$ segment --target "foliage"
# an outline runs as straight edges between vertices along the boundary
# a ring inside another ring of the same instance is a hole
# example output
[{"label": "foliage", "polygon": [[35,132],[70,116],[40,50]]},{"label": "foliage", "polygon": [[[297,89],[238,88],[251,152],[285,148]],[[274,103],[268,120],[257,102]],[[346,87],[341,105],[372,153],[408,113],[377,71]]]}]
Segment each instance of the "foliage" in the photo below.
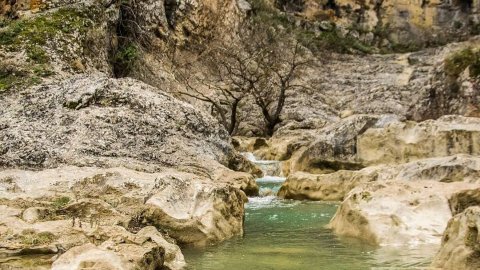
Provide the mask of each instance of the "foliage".
[{"label": "foliage", "polygon": [[57,209],[60,209],[67,205],[69,203],[71,199],[68,197],[65,196],[57,198],[52,202],[52,206]]},{"label": "foliage", "polygon": [[55,12],[44,14],[25,20],[11,21],[0,34],[0,45],[18,47],[22,45],[35,46],[42,46],[47,44],[49,40],[54,39],[57,35],[62,34],[72,35],[78,32],[86,32],[92,25],[91,14],[77,9],[69,8],[63,8]]},{"label": "foliage", "polygon": [[132,43],[128,43],[121,47],[117,50],[113,57],[112,64],[114,68],[114,72],[117,77],[123,77],[128,75],[131,71],[139,55],[139,51],[138,46]]},{"label": "foliage", "polygon": [[20,19],[16,20],[2,19],[0,22],[0,48],[8,52],[19,52],[24,51],[29,61],[21,67],[6,67],[4,63],[0,64],[0,92],[4,92],[13,88],[26,87],[40,83],[44,77],[50,76],[54,74],[50,65],[49,50],[58,51],[65,51],[64,47],[73,40],[78,40],[80,34],[85,34],[92,27],[95,17],[98,13],[95,9],[83,10],[76,8],[61,8],[52,12],[40,14],[34,16],[27,19]]},{"label": "foliage", "polygon": [[350,53],[354,51],[359,51],[365,53],[371,53],[372,49],[367,45],[348,35],[344,36],[339,34],[335,26],[329,31],[323,31],[318,33],[306,27],[297,27],[295,24],[295,18],[287,13],[278,10],[266,0],[249,0],[252,7],[252,13],[251,20],[253,25],[263,25],[275,28],[281,28],[289,35],[293,36],[304,46],[315,52],[320,52],[326,50],[342,53]]},{"label": "foliage", "polygon": [[30,60],[34,62],[43,64],[49,62],[49,58],[47,55],[46,51],[42,48],[34,45],[27,48],[27,56]]},{"label": "foliage", "polygon": [[480,74],[480,50],[476,49],[470,47],[454,53],[445,59],[445,64],[444,68],[446,73],[451,76],[458,77],[468,66],[469,68],[471,77],[478,77]]},{"label": "foliage", "polygon": [[21,237],[20,235],[20,240],[24,245],[33,246],[44,245],[48,244],[52,242],[56,239],[55,235],[50,232],[44,232],[36,233],[35,231],[31,230],[23,230]]}]

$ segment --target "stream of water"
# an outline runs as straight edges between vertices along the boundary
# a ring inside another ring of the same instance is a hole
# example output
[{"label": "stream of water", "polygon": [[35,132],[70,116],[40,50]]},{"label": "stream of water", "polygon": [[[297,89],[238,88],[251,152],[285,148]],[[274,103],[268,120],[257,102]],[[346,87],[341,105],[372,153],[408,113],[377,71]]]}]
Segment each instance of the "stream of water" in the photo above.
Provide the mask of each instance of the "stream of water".
[{"label": "stream of water", "polygon": [[[278,176],[267,176],[257,179],[261,196],[250,198],[246,205],[245,228],[245,236],[235,238],[214,246],[186,249],[184,253],[190,269],[203,270],[270,270],[296,270],[323,269],[327,270],[356,269],[425,269],[429,264],[438,247],[434,246],[400,247],[374,247],[366,245],[352,239],[339,238],[325,227],[336,212],[338,204],[334,203],[285,200],[278,199],[275,195],[285,178]],[[258,161],[249,157],[266,172],[279,175],[279,163],[268,161]]]}]

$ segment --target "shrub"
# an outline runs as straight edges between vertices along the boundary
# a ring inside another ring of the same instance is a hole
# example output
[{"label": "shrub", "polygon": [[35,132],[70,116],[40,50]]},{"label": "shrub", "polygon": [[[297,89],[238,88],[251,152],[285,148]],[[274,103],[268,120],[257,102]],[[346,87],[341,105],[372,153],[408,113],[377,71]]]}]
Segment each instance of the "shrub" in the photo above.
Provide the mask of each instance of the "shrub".
[{"label": "shrub", "polygon": [[49,232],[43,232],[37,233],[33,230],[24,230],[21,235],[19,240],[23,243],[21,244],[32,246],[43,245],[48,244],[52,242],[56,239],[55,235]]},{"label": "shrub", "polygon": [[71,199],[69,197],[63,196],[58,198],[53,201],[52,206],[57,209],[63,208],[64,207],[69,203]]},{"label": "shrub", "polygon": [[445,59],[444,66],[445,73],[453,77],[458,77],[466,68],[470,67],[470,71],[469,75],[472,77],[478,77],[480,74],[480,54],[479,50],[470,47],[454,53]]}]

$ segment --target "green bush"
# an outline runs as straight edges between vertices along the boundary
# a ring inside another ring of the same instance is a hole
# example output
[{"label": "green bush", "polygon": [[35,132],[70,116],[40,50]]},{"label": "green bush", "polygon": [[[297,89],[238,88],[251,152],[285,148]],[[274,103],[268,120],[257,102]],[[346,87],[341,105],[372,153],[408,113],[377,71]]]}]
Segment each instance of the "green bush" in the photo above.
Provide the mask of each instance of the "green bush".
[{"label": "green bush", "polygon": [[55,235],[49,232],[44,232],[36,233],[35,231],[27,229],[23,231],[21,237],[20,235],[20,240],[24,245],[33,246],[44,245],[49,244],[55,240],[56,239]]},{"label": "green bush", "polygon": [[49,58],[47,55],[46,51],[42,48],[34,45],[27,48],[27,56],[30,60],[34,62],[43,64],[49,62]]},{"label": "green bush", "polygon": [[139,56],[139,50],[136,45],[132,43],[128,43],[118,49],[113,58],[113,62],[114,72],[117,77],[123,77],[128,75],[132,69],[135,62]]},{"label": "green bush", "polygon": [[445,59],[444,66],[445,72],[449,75],[454,77],[458,77],[466,68],[470,67],[470,77],[478,77],[480,74],[480,50],[472,48],[467,48],[460,51],[456,52]]},{"label": "green bush", "polygon": [[52,204],[53,207],[57,209],[60,209],[64,207],[69,203],[71,199],[69,197],[63,196],[65,197],[60,197],[54,200]]},{"label": "green bush", "polygon": [[85,32],[93,25],[91,19],[88,14],[77,9],[64,8],[52,13],[48,13],[26,20],[13,21],[8,24],[5,29],[0,32],[0,45],[8,46],[12,45],[17,46],[24,44],[38,46],[46,45],[47,42],[59,34],[73,34],[76,32]]}]

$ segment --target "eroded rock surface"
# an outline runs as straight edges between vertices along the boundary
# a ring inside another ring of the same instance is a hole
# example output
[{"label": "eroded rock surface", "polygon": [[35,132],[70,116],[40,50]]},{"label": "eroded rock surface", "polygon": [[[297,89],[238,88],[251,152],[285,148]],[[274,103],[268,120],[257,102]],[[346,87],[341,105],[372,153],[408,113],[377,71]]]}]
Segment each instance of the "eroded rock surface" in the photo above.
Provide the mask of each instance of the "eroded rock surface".
[{"label": "eroded rock surface", "polygon": [[443,235],[442,245],[432,264],[435,267],[443,269],[448,269],[471,270],[480,268],[480,262],[479,258],[480,254],[480,237],[479,233],[480,227],[480,206],[471,206],[464,211],[456,215],[450,220],[446,229]]},{"label": "eroded rock surface", "polygon": [[381,165],[369,167],[356,171],[341,170],[330,174],[311,174],[303,172],[297,172],[288,176],[287,180],[283,184],[278,195],[285,198],[294,199],[323,200],[343,200],[348,193],[354,188],[364,183],[379,181],[389,181],[394,180],[419,182],[418,181],[430,180],[447,183],[454,182],[464,182],[480,184],[480,160],[479,156],[459,155],[447,157],[424,159],[404,164],[396,165]]},{"label": "eroded rock surface", "polygon": [[131,168],[140,167],[144,170],[154,170],[162,166],[185,166],[193,162],[205,164],[212,161],[228,165],[228,156],[233,153],[229,141],[228,134],[208,115],[152,87],[132,79],[112,79],[100,74],[73,77],[59,83],[45,85],[0,99],[1,126],[0,135],[0,166],[7,167],[18,166],[28,168],[54,167],[63,164],[87,166],[113,166],[117,164],[129,164]]},{"label": "eroded rock surface", "polygon": [[46,84],[7,95],[0,100],[2,117],[0,121],[0,207],[4,208],[0,222],[2,254],[12,255],[35,254],[63,254],[54,265],[54,269],[82,269],[87,266],[97,269],[155,269],[161,267],[169,269],[181,269],[185,263],[177,244],[205,245],[218,242],[243,233],[243,226],[245,194],[258,194],[258,187],[251,173],[233,171],[226,166],[254,173],[259,169],[234,151],[227,133],[212,117],[150,86],[132,79],[112,79],[102,74],[78,75],[54,84]]},{"label": "eroded rock surface", "polygon": [[477,188],[478,184],[458,182],[452,183],[442,183],[434,181],[390,181],[364,184],[352,190],[342,203],[336,214],[328,226],[337,234],[358,238],[372,244],[383,245],[401,245],[440,244],[441,236],[452,216],[448,201],[452,194],[461,190]]},{"label": "eroded rock surface", "polygon": [[428,120],[420,123],[410,122],[393,123],[383,128],[373,128],[368,130],[358,138],[357,147],[357,152],[358,160],[364,164],[402,163],[424,158],[447,156],[457,154],[461,154],[480,155],[480,118],[465,117],[464,116],[444,116],[436,120]]}]

